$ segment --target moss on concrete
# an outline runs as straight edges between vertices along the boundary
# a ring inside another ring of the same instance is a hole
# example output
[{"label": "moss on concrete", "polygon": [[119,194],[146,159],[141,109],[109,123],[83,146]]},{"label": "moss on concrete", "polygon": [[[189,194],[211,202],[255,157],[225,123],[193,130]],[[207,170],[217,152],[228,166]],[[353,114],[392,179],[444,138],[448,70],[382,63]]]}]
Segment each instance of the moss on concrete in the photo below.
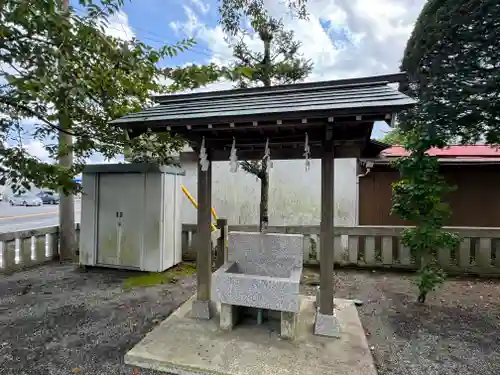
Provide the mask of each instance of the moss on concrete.
[{"label": "moss on concrete", "polygon": [[134,288],[154,286],[164,284],[172,284],[177,282],[180,278],[191,275],[195,272],[196,269],[194,263],[182,263],[164,272],[157,272],[145,273],[141,275],[133,276],[125,280],[123,284],[124,289],[130,289]]}]

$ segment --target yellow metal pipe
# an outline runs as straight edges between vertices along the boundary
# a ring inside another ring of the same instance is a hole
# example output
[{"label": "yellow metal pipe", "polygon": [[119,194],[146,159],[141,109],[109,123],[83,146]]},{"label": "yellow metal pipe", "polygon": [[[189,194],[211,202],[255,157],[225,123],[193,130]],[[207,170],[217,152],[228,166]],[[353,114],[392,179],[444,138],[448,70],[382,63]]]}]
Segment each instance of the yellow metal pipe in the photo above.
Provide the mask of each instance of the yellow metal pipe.
[{"label": "yellow metal pipe", "polygon": [[[192,196],[184,185],[181,185],[181,188],[184,193],[186,196],[191,202],[196,209],[198,209],[198,205],[196,201]],[[213,207],[211,209],[212,215],[216,221],[218,218],[215,211]],[[217,229],[215,225],[211,223],[212,230],[214,231]]]}]

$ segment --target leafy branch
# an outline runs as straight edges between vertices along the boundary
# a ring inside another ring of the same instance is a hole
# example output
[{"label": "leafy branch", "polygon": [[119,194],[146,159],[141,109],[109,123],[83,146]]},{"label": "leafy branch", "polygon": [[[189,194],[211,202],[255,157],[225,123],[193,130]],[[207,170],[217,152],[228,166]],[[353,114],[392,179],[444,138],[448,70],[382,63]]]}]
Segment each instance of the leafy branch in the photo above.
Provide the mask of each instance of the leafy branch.
[{"label": "leafy branch", "polygon": [[255,175],[257,178],[262,179],[264,174],[266,172],[262,167],[262,163],[259,161],[240,161],[239,163],[243,170],[248,173]]},{"label": "leafy branch", "polygon": [[445,273],[439,264],[437,255],[439,251],[451,250],[457,247],[460,241],[458,235],[442,230],[445,221],[451,214],[449,206],[441,200],[447,193],[453,190],[439,174],[439,162],[437,158],[428,155],[427,151],[432,147],[444,147],[443,141],[429,134],[424,126],[416,124],[403,138],[404,147],[409,152],[409,156],[401,157],[393,163],[400,170],[401,180],[393,184],[393,203],[392,212],[411,222],[415,227],[403,230],[402,244],[408,247],[419,265],[417,285],[419,289],[418,301],[424,303],[428,293],[433,290],[445,280]]},{"label": "leafy branch", "polygon": [[[177,88],[164,83],[167,76],[158,63],[190,48],[195,42],[189,39],[155,49],[138,40],[120,40],[106,34],[107,19],[124,5],[124,0],[79,0],[86,10],[84,15],[76,14],[71,6],[68,15],[60,11],[60,2],[52,0],[5,0],[0,10],[0,77],[4,82],[0,86],[0,119],[1,141],[10,145],[0,153],[0,164],[5,168],[2,173],[6,181],[14,181],[13,189],[31,184],[68,191],[78,188],[72,182],[74,175],[80,172],[89,156],[97,152],[109,159],[123,153],[126,148],[159,161],[171,160],[170,155],[183,146],[183,141],[168,135],[145,134],[130,141],[122,130],[108,125],[111,120],[153,105],[152,94],[171,92]],[[74,164],[72,168],[58,166],[31,156],[22,141],[25,136],[40,141],[52,160],[57,159],[71,149],[74,156]],[[55,141],[60,133],[71,135],[74,141],[71,146],[58,148]],[[198,80],[203,81],[203,73],[210,70],[200,67],[198,76],[192,78],[192,86]]]}]

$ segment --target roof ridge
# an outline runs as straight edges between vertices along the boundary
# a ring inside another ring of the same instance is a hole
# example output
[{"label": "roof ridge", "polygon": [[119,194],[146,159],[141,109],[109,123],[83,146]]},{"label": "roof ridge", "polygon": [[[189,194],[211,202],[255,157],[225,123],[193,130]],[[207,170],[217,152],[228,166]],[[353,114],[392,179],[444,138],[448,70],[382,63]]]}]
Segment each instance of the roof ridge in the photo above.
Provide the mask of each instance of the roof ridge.
[{"label": "roof ridge", "polygon": [[[477,147],[482,146],[480,147],[496,148],[500,147],[500,146],[491,145],[485,144],[474,144],[468,145],[454,144],[452,145],[448,145],[443,147],[443,149],[451,147]],[[399,147],[404,148],[404,146],[397,144],[395,144],[390,147]],[[437,147],[432,147],[435,148],[439,148]]]},{"label": "roof ridge", "polygon": [[168,95],[161,95],[153,97],[156,102],[161,103],[172,101],[176,99],[181,99],[185,100],[189,98],[197,99],[202,98],[224,97],[226,95],[234,96],[240,94],[246,94],[251,95],[272,93],[279,92],[287,93],[287,92],[315,90],[333,88],[369,86],[379,86],[386,85],[390,83],[397,83],[406,79],[406,73],[395,73],[376,76],[372,76],[335,80],[307,82],[283,85],[279,85],[268,87],[258,87],[238,89],[231,89],[203,92],[196,92]]}]

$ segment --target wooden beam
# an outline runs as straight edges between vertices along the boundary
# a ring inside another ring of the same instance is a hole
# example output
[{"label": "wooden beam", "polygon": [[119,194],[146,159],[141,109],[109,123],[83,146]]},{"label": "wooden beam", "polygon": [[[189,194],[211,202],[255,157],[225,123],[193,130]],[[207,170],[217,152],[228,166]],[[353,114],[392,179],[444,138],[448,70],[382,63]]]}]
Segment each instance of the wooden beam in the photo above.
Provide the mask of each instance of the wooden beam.
[{"label": "wooden beam", "polygon": [[[285,134],[281,134],[269,137],[269,146],[280,148],[283,146],[297,144],[297,143],[302,144],[305,142],[305,133]],[[236,148],[253,147],[264,147],[268,138],[261,135],[257,136],[249,134],[245,136],[234,137],[236,140]],[[233,142],[233,137],[220,137],[214,138],[205,136],[206,145],[212,149],[220,149],[224,147],[231,147]],[[321,136],[312,132],[309,136],[309,141],[311,144],[316,143],[321,144]]]},{"label": "wooden beam", "polygon": [[[298,146],[303,146],[305,141],[305,135],[300,135],[300,138],[292,137],[280,139],[273,142],[273,137],[269,137],[269,146],[271,150],[291,148]],[[264,149],[266,144],[266,138],[243,140],[236,138],[236,147],[238,151],[258,149]],[[229,150],[232,146],[233,139],[218,140],[210,139],[206,139],[206,146],[214,150]],[[364,136],[358,138],[337,140],[332,142],[334,146],[339,146],[343,147],[348,146],[363,146],[367,142]],[[322,147],[322,142],[316,138],[309,138],[308,142],[311,147]]]},{"label": "wooden beam", "polygon": [[[204,136],[207,139],[213,138],[217,141],[224,139],[230,139],[232,143],[233,137],[247,139],[261,139],[268,136],[272,139],[283,139],[286,137],[300,137],[307,132],[310,139],[324,139],[325,135],[325,126],[329,129],[335,129],[336,139],[348,139],[363,135],[370,129],[374,122],[364,122],[355,122],[317,123],[304,125],[290,124],[284,124],[280,127],[276,125],[260,125],[256,127],[250,125],[240,126],[231,129],[227,128],[213,128],[201,127],[195,128],[189,133],[178,133],[184,137],[190,139],[196,136],[200,137]],[[275,134],[278,129],[280,134]]]},{"label": "wooden beam", "polygon": [[[366,143],[364,139],[359,139],[350,141],[338,141],[334,142],[335,158],[360,158]],[[274,160],[304,160],[302,144],[295,145],[283,148],[271,148],[271,158]],[[264,154],[264,144],[262,147],[250,149],[238,149],[237,154],[239,160],[261,160]],[[211,160],[216,161],[228,161],[230,154],[230,147],[224,149],[220,149],[212,151]],[[183,152],[180,156],[181,162],[199,162],[196,152]],[[316,146],[311,148],[311,159],[320,159],[323,154],[323,147]]]},{"label": "wooden beam", "polygon": [[[304,140],[299,141],[293,140],[294,141],[289,141],[271,142],[271,137],[269,144],[270,149],[279,149],[297,146],[298,145],[304,145]],[[236,148],[239,150],[244,150],[260,148],[264,149],[265,145],[266,144],[259,140],[252,143],[245,142],[243,143],[236,141]],[[206,142],[213,149],[226,149],[231,148],[233,142],[224,142]],[[312,148],[314,145],[321,146],[321,142],[319,141],[310,140],[309,144]]]},{"label": "wooden beam", "polygon": [[390,107],[380,108],[363,107],[355,109],[349,108],[330,111],[318,111],[274,113],[268,113],[234,117],[229,118],[218,116],[195,118],[180,119],[176,120],[170,119],[154,119],[153,115],[148,120],[127,121],[115,125],[122,128],[132,128],[135,130],[145,132],[146,127],[150,127],[154,131],[165,132],[168,125],[174,132],[186,132],[186,126],[191,124],[192,130],[207,129],[206,125],[211,124],[216,128],[220,126],[224,126],[230,128],[229,121],[233,122],[236,128],[243,126],[253,126],[253,122],[258,122],[259,127],[267,123],[276,125],[277,120],[282,120],[280,127],[291,123],[295,126],[302,124],[302,119],[307,119],[307,124],[318,123],[327,123],[329,117],[333,117],[335,122],[355,122],[357,116],[362,115],[362,122],[377,121],[384,121],[386,114],[401,110],[399,107],[395,108]]},{"label": "wooden beam", "polygon": [[[304,159],[303,150],[299,148],[288,148],[284,149],[271,149],[271,160],[285,160]],[[239,160],[261,160],[264,155],[264,149],[260,149],[258,150],[238,150],[237,154]],[[230,156],[230,150],[214,150],[212,158],[213,161],[228,161]],[[320,158],[320,154],[322,153],[321,149],[312,149],[312,158]]]},{"label": "wooden beam", "polygon": [[335,147],[335,158],[360,158],[364,144],[364,142],[361,142],[361,143],[353,145],[343,145]]},{"label": "wooden beam", "polygon": [[[304,127],[303,124],[294,122],[290,123],[283,123],[279,124],[275,123],[259,123],[255,122],[248,123],[233,123],[233,126],[219,125],[213,125],[213,129],[220,131],[227,132],[231,132],[243,130],[253,130],[257,129],[262,130],[269,130],[274,131],[277,129],[293,129],[297,128],[308,129],[312,127],[320,128],[325,122],[319,121],[315,123],[311,123]],[[199,132],[209,132],[211,129],[203,127],[197,127],[192,130]],[[257,123],[257,125],[253,124]]]}]

